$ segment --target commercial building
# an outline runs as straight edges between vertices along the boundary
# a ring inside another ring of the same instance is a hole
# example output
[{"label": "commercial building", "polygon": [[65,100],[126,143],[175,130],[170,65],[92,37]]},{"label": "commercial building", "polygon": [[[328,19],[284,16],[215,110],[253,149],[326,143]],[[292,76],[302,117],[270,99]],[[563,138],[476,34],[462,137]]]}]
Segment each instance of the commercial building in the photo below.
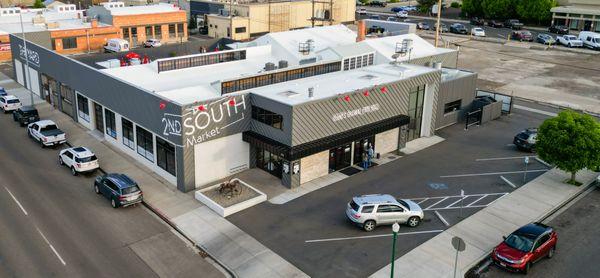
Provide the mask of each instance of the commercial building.
[{"label": "commercial building", "polygon": [[208,35],[216,38],[227,37],[237,40],[245,40],[262,35],[269,32],[278,32],[313,26],[331,25],[355,21],[355,0],[310,1],[306,0],[270,1],[264,0],[246,0],[236,1],[218,0],[214,1],[206,0],[191,0],[190,5],[190,14],[192,18],[200,19],[201,25],[205,26]]},{"label": "commercial building", "polygon": [[474,97],[476,74],[455,69],[457,54],[456,50],[437,48],[413,34],[356,41],[362,37],[342,25],[336,25],[268,34],[252,42],[232,44],[229,50],[160,59],[147,64],[115,68],[97,69],[34,44],[28,47],[29,54],[19,50],[22,42],[17,36],[10,36],[17,80],[26,85],[24,59],[30,60],[33,91],[78,122],[162,176],[183,192],[209,185],[249,168],[260,168],[281,179],[282,185],[293,188],[314,179],[357,163],[369,144],[380,154],[397,151],[416,138],[433,135],[435,130],[458,121],[461,113],[468,109]]},{"label": "commercial building", "polygon": [[186,12],[173,4],[161,3],[152,5],[136,6],[127,6],[122,2],[107,2],[87,9],[87,16],[98,19],[99,22],[113,26],[120,30],[120,34],[122,38],[129,41],[131,46],[136,46],[140,45],[147,39],[153,38],[159,39],[164,43],[187,41],[188,36],[187,31],[187,16]]},{"label": "commercial building", "polygon": [[584,31],[591,31],[600,32],[600,1],[596,0],[561,0],[557,2],[562,6],[555,7],[551,9],[552,15],[552,24],[568,26],[571,30]]}]

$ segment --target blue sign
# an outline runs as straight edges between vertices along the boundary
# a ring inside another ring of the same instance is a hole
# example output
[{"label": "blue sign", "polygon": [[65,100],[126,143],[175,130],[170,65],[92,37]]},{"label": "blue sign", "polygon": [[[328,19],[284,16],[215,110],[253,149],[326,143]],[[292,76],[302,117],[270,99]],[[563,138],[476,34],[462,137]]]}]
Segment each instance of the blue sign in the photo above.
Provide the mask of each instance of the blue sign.
[{"label": "blue sign", "polygon": [[442,183],[430,183],[428,184],[432,189],[439,190],[448,189],[448,186],[446,184]]}]

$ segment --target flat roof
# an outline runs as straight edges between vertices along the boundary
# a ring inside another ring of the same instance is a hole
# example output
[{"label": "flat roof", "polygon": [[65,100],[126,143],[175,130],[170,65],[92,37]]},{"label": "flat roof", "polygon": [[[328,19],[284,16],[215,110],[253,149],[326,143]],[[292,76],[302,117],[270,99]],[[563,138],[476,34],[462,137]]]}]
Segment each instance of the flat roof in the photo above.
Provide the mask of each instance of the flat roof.
[{"label": "flat roof", "polygon": [[135,6],[116,7],[110,8],[106,8],[113,16],[128,15],[149,14],[170,12],[181,11],[181,9],[173,4],[163,3],[156,4]]},{"label": "flat roof", "polygon": [[452,52],[457,50],[436,47],[417,35],[411,33],[407,34],[394,36],[390,36],[378,38],[366,39],[358,44],[367,44],[383,56],[386,60],[391,61],[395,59],[391,57],[396,53],[396,45],[407,39],[412,40],[412,50],[408,56],[408,54],[402,57],[398,57],[397,61],[408,61],[409,58],[412,59],[420,58],[434,55]]},{"label": "flat roof", "polygon": [[596,15],[600,15],[600,7],[596,5],[571,5],[569,6],[560,6],[552,8],[551,11],[553,13],[570,13],[577,14]]},{"label": "flat roof", "polygon": [[[81,29],[91,28],[91,23],[83,21],[83,11],[81,10],[59,12],[53,9],[22,9],[20,17],[19,14],[6,15],[0,16],[0,33],[18,33],[22,32],[21,25],[21,18],[22,16],[23,24],[23,32],[36,32],[43,31]],[[43,17],[44,23],[33,24],[34,18],[42,16]],[[48,28],[46,23],[58,23],[58,28]],[[98,22],[98,27],[104,27],[109,25]]]}]

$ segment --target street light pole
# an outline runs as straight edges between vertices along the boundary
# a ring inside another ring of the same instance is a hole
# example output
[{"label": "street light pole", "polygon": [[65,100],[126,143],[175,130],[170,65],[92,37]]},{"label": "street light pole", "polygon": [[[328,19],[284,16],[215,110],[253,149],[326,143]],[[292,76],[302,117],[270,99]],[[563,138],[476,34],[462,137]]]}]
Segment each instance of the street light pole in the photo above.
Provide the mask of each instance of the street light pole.
[{"label": "street light pole", "polygon": [[438,3],[437,19],[436,28],[435,45],[435,47],[438,47],[439,36],[440,32],[441,11],[442,0],[439,0]]},{"label": "street light pole", "polygon": [[30,102],[31,106],[34,106],[34,101],[32,89],[31,85],[29,65],[29,55],[27,49],[26,39],[24,29],[22,15],[21,11],[20,13],[19,11],[21,29],[22,33],[22,37],[25,54],[26,70],[26,86],[27,88],[30,92]]},{"label": "street light pole", "polygon": [[393,236],[392,252],[391,261],[391,272],[390,277],[393,278],[394,278],[394,272],[395,254],[395,250],[397,237],[400,227],[398,223],[394,223],[392,226]]}]

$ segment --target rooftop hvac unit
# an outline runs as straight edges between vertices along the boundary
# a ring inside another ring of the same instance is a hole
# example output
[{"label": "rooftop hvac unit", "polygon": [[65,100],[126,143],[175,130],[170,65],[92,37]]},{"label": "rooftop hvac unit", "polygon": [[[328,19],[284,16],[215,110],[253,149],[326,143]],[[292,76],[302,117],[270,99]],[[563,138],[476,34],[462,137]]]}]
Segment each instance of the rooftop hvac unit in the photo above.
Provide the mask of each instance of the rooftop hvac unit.
[{"label": "rooftop hvac unit", "polygon": [[309,39],[305,42],[300,42],[299,45],[299,52],[304,55],[306,55],[310,54],[310,52],[314,50],[314,41],[315,40]]},{"label": "rooftop hvac unit", "polygon": [[395,52],[399,54],[401,55],[399,56],[404,56],[412,50],[413,44],[413,40],[411,39],[404,39],[402,42],[398,43],[396,43],[396,47]]},{"label": "rooftop hvac unit", "polygon": [[280,69],[289,67],[288,66],[288,61],[284,60],[280,60],[278,63],[278,68]]},{"label": "rooftop hvac unit", "polygon": [[267,71],[275,70],[276,68],[274,63],[269,62],[265,64],[264,70]]}]

